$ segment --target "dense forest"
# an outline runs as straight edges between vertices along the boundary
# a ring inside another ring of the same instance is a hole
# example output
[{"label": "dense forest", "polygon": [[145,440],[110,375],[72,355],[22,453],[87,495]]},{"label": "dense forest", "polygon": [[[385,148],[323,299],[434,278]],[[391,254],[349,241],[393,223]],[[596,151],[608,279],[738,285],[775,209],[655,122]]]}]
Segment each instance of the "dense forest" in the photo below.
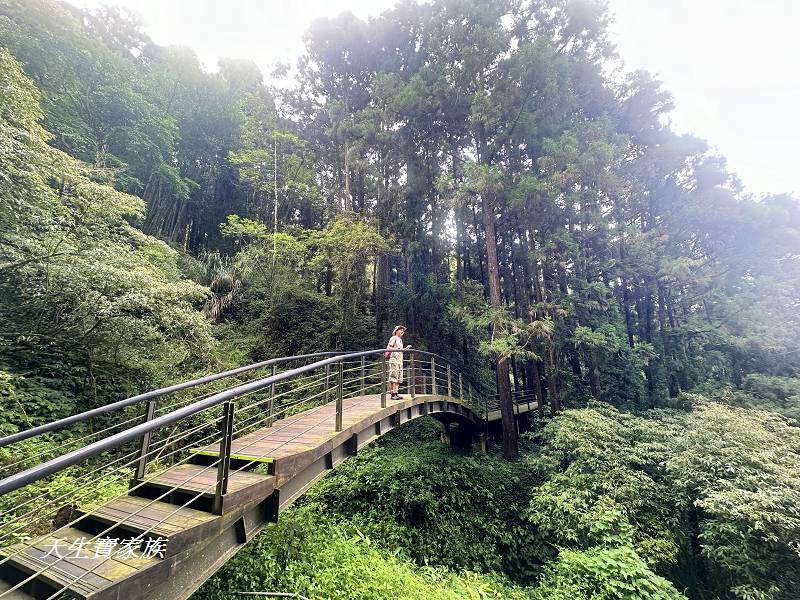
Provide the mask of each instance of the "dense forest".
[{"label": "dense forest", "polygon": [[[251,60],[221,59],[216,71],[205,70],[191,48],[155,45],[135,15],[114,6],[88,12],[54,0],[0,0],[0,434],[11,433],[199,374],[291,354],[384,347],[394,325],[405,322],[411,343],[463,365],[500,396],[504,436],[487,455],[452,452],[434,440],[429,422],[401,431],[342,467],[201,589],[199,598],[225,598],[242,589],[282,589],[321,598],[727,598],[788,600],[800,597],[800,203],[786,193],[754,198],[703,141],[670,129],[671,96],[652,75],[627,71],[609,39],[608,6],[596,0],[437,0],[421,5],[409,0],[366,22],[348,13],[311,24],[300,61],[265,74]],[[532,429],[518,438],[509,404],[512,391],[526,391],[540,403]],[[401,485],[405,477],[421,483],[412,493]]]}]

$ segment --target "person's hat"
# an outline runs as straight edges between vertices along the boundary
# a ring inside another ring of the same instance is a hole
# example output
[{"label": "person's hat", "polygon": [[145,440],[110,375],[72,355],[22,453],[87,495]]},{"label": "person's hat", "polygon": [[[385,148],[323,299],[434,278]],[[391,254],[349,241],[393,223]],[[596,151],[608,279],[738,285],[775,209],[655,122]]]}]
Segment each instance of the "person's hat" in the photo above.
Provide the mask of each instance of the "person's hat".
[{"label": "person's hat", "polygon": [[406,330],[406,327],[402,325],[397,325],[393,330],[392,335],[396,335],[397,331],[400,329]]}]

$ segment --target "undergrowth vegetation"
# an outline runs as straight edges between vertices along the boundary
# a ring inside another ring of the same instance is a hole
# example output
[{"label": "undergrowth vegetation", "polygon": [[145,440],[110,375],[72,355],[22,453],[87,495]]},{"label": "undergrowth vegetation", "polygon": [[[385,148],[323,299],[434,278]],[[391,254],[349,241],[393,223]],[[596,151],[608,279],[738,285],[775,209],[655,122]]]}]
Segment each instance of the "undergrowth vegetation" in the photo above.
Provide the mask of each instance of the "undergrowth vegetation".
[{"label": "undergrowth vegetation", "polygon": [[[429,418],[404,426],[337,468],[335,472],[312,488],[305,497],[201,589],[197,600],[221,598],[235,591],[289,591],[315,598],[447,598],[454,588],[465,598],[523,598],[571,600],[726,598],[789,600],[798,597],[800,564],[797,543],[800,527],[799,427],[780,415],[714,403],[696,394],[682,398],[688,410],[652,410],[634,415],[595,401],[583,409],[569,409],[528,437],[521,460],[509,464],[497,455],[450,449],[437,440],[438,424]],[[439,586],[445,576],[447,593]],[[364,563],[375,566],[364,574]]]}]

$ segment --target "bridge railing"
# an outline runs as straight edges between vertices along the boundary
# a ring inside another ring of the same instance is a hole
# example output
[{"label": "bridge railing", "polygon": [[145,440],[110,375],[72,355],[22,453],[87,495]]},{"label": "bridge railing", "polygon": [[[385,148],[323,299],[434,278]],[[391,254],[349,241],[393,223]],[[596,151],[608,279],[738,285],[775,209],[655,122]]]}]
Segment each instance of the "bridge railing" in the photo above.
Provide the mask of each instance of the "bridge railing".
[{"label": "bridge railing", "polygon": [[[387,406],[388,367],[384,349],[348,353],[323,353],[276,359],[157,390],[0,439],[13,473],[0,481],[0,547],[24,540],[27,545],[72,534],[92,514],[76,509],[89,503],[97,504],[144,490],[169,468],[190,463],[198,450],[209,446],[217,448],[201,466],[209,475],[207,488],[184,494],[181,480],[147,497],[151,503],[126,516],[127,520],[180,489],[183,494],[175,512],[186,506],[204,507],[220,513],[232,474],[253,468],[257,461],[236,460],[236,469],[231,468],[231,443],[233,439],[298,412],[336,402],[333,431],[342,431],[346,398],[374,394],[380,397],[381,406]],[[414,349],[405,349],[405,393],[413,397],[419,394],[440,394],[462,399],[480,418],[488,415],[488,402],[478,386],[454,365],[441,356]],[[20,457],[14,450],[26,451],[35,443],[68,428],[81,433],[72,442],[50,450],[58,455],[23,469],[26,460],[40,461],[42,456]],[[0,599],[48,570],[58,568],[59,558],[0,594]],[[87,544],[125,526],[125,519],[92,534]],[[26,550],[25,545],[6,547],[0,566]],[[117,417],[117,421],[92,431],[86,431],[94,419]],[[166,515],[142,534],[142,543],[170,516]],[[225,386],[227,381],[246,375],[248,380]],[[289,363],[311,361],[293,368],[285,368]]]},{"label": "bridge railing", "polygon": [[[49,455],[68,447],[77,448],[142,422],[149,417],[165,414],[179,407],[246,383],[258,380],[281,369],[322,358],[344,354],[343,352],[321,352],[267,360],[150,391],[18,432],[0,437],[0,448],[12,446],[25,449],[18,458],[0,463],[0,478],[8,476],[36,463],[43,462]],[[24,447],[18,444],[30,440]]]},{"label": "bridge railing", "polygon": [[[514,409],[518,415],[524,406],[529,412],[533,407],[538,407],[536,394],[534,390],[515,390],[511,392]],[[486,404],[486,408],[489,414],[500,410],[499,394],[495,393],[485,395]]]}]

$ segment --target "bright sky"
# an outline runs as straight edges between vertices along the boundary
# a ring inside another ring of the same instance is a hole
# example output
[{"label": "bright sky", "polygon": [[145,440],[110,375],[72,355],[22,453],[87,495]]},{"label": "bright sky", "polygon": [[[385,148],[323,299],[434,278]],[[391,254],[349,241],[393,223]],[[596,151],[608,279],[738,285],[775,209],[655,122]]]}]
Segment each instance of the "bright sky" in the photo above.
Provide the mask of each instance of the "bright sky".
[{"label": "bright sky", "polygon": [[[629,69],[642,68],[656,73],[675,97],[676,109],[672,116],[674,129],[702,137],[729,159],[729,167],[739,175],[747,190],[757,194],[791,192],[800,195],[800,71],[794,39],[800,26],[800,0],[609,0],[616,20],[612,29],[619,52]],[[214,70],[218,57],[252,58],[267,73],[272,62],[294,62],[303,50],[302,35],[314,17],[331,17],[347,9],[363,19],[381,13],[396,2],[387,0],[67,0],[83,8],[115,3],[133,8],[144,17],[146,30],[156,43],[192,46],[207,67]]]}]

